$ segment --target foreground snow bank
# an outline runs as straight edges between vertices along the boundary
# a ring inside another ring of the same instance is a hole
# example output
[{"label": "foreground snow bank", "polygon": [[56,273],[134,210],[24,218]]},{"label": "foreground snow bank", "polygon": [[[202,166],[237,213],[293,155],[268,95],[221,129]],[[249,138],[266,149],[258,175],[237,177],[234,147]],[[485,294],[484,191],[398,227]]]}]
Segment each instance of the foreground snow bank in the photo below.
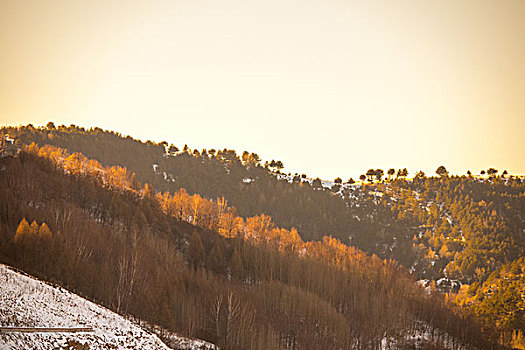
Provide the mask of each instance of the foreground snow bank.
[{"label": "foreground snow bank", "polygon": [[[4,265],[0,264],[0,326],[5,327],[11,326],[36,327],[92,327],[93,332],[67,333],[38,333],[0,332],[0,349],[59,349],[64,348],[91,349],[169,349],[156,335],[148,332],[121,316],[107,309],[87,300],[64,289],[51,286],[43,282],[14,271]],[[186,339],[184,348],[193,349],[199,348],[192,341]]]}]

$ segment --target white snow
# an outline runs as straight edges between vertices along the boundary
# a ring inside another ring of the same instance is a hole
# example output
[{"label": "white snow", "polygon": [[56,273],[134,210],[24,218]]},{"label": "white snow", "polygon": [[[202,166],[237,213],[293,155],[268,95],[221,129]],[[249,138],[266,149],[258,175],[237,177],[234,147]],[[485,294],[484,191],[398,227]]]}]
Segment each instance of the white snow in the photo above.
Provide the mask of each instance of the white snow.
[{"label": "white snow", "polygon": [[[68,344],[88,345],[90,349],[170,349],[156,335],[146,331],[127,319],[103,307],[70,292],[60,287],[55,287],[13,270],[4,265],[0,264],[0,325],[4,327],[91,327],[93,332],[63,333],[47,333],[39,332],[31,333],[9,332],[0,332],[0,349],[57,349],[66,348]],[[191,349],[205,348],[201,344],[210,344],[200,341],[194,341],[181,337],[180,346],[176,348]]]},{"label": "white snow", "polygon": [[421,349],[432,348],[429,344],[437,343],[436,348],[453,350],[466,350],[468,348],[458,342],[454,343],[454,339],[445,332],[438,329],[433,332],[427,324],[423,322],[416,322],[416,329],[412,332],[396,337],[391,337],[385,336],[381,341],[380,350],[393,350],[409,348],[410,349]]}]

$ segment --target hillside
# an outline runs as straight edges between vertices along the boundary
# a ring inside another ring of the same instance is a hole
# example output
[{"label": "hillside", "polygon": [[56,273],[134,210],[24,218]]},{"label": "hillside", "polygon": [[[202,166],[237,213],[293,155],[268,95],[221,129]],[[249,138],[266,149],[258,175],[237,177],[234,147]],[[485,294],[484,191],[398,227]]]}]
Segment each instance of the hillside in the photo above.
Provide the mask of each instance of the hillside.
[{"label": "hillside", "polygon": [[[4,265],[0,265],[0,323],[2,327],[34,327],[39,328],[66,327],[91,327],[93,331],[76,333],[56,332],[45,333],[41,332],[24,333],[16,332],[0,332],[0,349],[64,349],[69,347],[77,349],[169,349],[157,336],[148,332],[121,316],[107,309],[59,287],[55,287],[15,271]],[[181,338],[177,340],[181,346],[174,349],[192,349],[205,348],[207,343]]]},{"label": "hillside", "polygon": [[518,329],[522,330],[525,326],[525,258],[522,257],[512,262],[505,264],[496,270],[482,283],[474,283],[469,286],[464,286],[461,290],[455,297],[457,303],[468,309],[473,311],[476,315],[486,323],[494,324],[499,331],[505,342],[512,343],[515,348],[521,349],[525,348],[525,342],[523,336],[523,332],[514,330]]},{"label": "hillside", "polygon": [[[369,169],[359,182],[323,181],[303,175],[281,174],[282,165],[279,161],[262,162],[255,153],[244,152],[241,157],[231,150],[192,150],[186,145],[180,149],[165,142],[142,142],[116,133],[95,128],[87,130],[76,126],[57,126],[49,124],[41,129],[33,126],[3,128],[18,146],[35,142],[40,145],[52,144],[85,154],[107,166],[125,167],[135,182],[148,183],[153,191],[171,193],[177,200],[163,200],[165,207],[169,203],[193,201],[195,208],[184,211],[180,208],[175,218],[209,229],[218,229],[217,225],[208,222],[206,210],[195,211],[201,203],[219,198],[230,206],[231,216],[243,221],[251,217],[269,217],[271,224],[296,233],[305,241],[320,240],[327,234],[339,240],[344,244],[356,247],[371,255],[394,260],[403,266],[425,286],[445,292],[458,292],[461,286],[484,282],[492,272],[524,255],[525,220],[522,214],[525,210],[525,184],[522,178],[503,173],[497,177],[497,169],[488,169],[486,176],[449,176],[443,166],[438,176],[429,177],[419,172],[412,180],[404,169],[390,169],[386,179],[382,170]],[[523,332],[523,327],[514,331]],[[231,231],[236,224],[226,230]]]},{"label": "hillside", "polygon": [[[371,232],[368,244],[377,244],[373,249],[379,253],[382,249],[387,251],[403,246],[407,253],[417,257],[413,264],[408,266],[417,277],[435,280],[447,277],[458,280],[464,283],[482,282],[496,269],[525,255],[525,184],[522,179],[515,177],[500,177],[447,176],[443,177],[423,177],[412,180],[399,179],[389,182],[369,184],[357,187],[346,200],[352,211],[365,221],[376,227],[376,238]],[[384,243],[383,248],[377,243]],[[363,242],[357,245],[367,244]]]},{"label": "hillside", "polygon": [[[138,181],[149,184],[157,191],[175,193],[181,189],[211,200],[223,197],[236,209],[236,213],[243,218],[263,214],[270,216],[278,226],[288,229],[296,228],[303,240],[319,240],[326,235],[338,238],[343,242],[385,259],[394,259],[411,271],[417,279],[438,280],[445,277],[457,279],[464,283],[483,280],[498,266],[523,255],[525,220],[522,214],[525,209],[525,184],[522,178],[490,175],[482,178],[473,176],[428,177],[421,173],[416,180],[408,179],[405,171],[391,169],[387,180],[377,182],[375,170],[371,169],[366,172],[369,180],[358,183],[313,180],[305,175],[286,176],[279,171],[283,164],[273,161],[263,163],[255,153],[245,152],[240,156],[231,150],[193,150],[186,146],[178,148],[165,142],[141,142],[117,133],[94,128],[88,130],[73,126],[67,127],[50,124],[43,128],[25,127],[1,129],[20,145],[34,142],[41,146],[48,144],[78,152],[107,166],[122,166],[134,173]],[[490,253],[490,245],[497,245],[497,251]],[[470,212],[483,213],[483,218]]]},{"label": "hillside", "polygon": [[245,219],[235,216],[235,210],[223,201],[213,202],[185,192],[154,194],[148,185],[142,185],[124,168],[103,166],[96,161],[49,146],[39,148],[33,145],[16,155],[0,158],[0,260],[101,302],[107,307],[182,334],[209,340],[222,346],[248,349],[291,348],[377,348],[388,339],[395,349],[415,342],[419,333],[433,335],[425,342],[439,347],[491,348],[489,327],[483,331],[473,318],[450,305],[438,294],[427,294],[395,263],[371,257],[328,236],[318,242],[304,242],[295,231],[276,227],[267,216],[259,216]]},{"label": "hillside", "polygon": [[0,129],[0,133],[8,133],[18,145],[28,145],[34,142],[40,146],[47,144],[66,149],[71,153],[79,152],[91,159],[95,159],[105,166],[123,166],[135,174],[138,181],[151,185],[155,190],[175,192],[183,188],[190,194],[197,193],[207,199],[226,198],[230,204],[236,208],[240,216],[247,217],[262,214],[269,215],[281,227],[289,229],[295,227],[305,240],[319,239],[329,234],[344,240],[351,234],[359,232],[359,222],[347,214],[344,201],[339,196],[333,196],[329,190],[318,191],[310,186],[301,185],[299,175],[291,185],[286,179],[279,180],[275,175],[279,172],[279,162],[264,164],[255,153],[245,152],[239,156],[234,150],[224,149],[198,150],[180,145],[180,149],[165,142],[143,142],[109,131],[104,131],[100,128],[86,129],[74,126],[67,127],[63,126],[53,127],[47,128],[35,128],[31,126],[16,128],[9,127]]}]

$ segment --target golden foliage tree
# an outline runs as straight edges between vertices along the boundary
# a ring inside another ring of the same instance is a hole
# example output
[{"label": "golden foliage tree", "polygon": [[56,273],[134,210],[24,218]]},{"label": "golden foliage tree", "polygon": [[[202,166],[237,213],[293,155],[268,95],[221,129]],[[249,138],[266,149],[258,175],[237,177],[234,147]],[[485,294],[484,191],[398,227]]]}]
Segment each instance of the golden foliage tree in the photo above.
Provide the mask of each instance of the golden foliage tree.
[{"label": "golden foliage tree", "polygon": [[26,218],[23,218],[20,222],[16,231],[14,238],[14,242],[18,244],[19,243],[24,243],[28,240],[32,233],[32,230]]},{"label": "golden foliage tree", "polygon": [[40,226],[39,231],[39,236],[40,238],[48,240],[52,238],[52,233],[47,224],[45,222]]}]

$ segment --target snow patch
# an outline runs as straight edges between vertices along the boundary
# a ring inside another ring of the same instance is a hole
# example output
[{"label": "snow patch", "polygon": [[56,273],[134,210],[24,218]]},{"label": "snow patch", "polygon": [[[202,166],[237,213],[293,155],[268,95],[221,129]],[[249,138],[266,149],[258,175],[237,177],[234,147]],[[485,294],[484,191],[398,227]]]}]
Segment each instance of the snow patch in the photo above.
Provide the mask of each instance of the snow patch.
[{"label": "snow patch", "polygon": [[[51,333],[37,332],[31,333],[9,332],[0,332],[0,349],[58,349],[65,348],[72,344],[89,346],[89,350],[98,349],[170,349],[156,335],[144,330],[129,320],[103,307],[70,292],[60,287],[55,287],[13,270],[5,265],[0,264],[0,325],[4,327],[65,327],[69,328],[82,327],[91,327],[93,332],[63,333]],[[180,346],[175,349],[204,349],[203,344],[210,344],[200,341],[193,341],[180,336]]]}]

